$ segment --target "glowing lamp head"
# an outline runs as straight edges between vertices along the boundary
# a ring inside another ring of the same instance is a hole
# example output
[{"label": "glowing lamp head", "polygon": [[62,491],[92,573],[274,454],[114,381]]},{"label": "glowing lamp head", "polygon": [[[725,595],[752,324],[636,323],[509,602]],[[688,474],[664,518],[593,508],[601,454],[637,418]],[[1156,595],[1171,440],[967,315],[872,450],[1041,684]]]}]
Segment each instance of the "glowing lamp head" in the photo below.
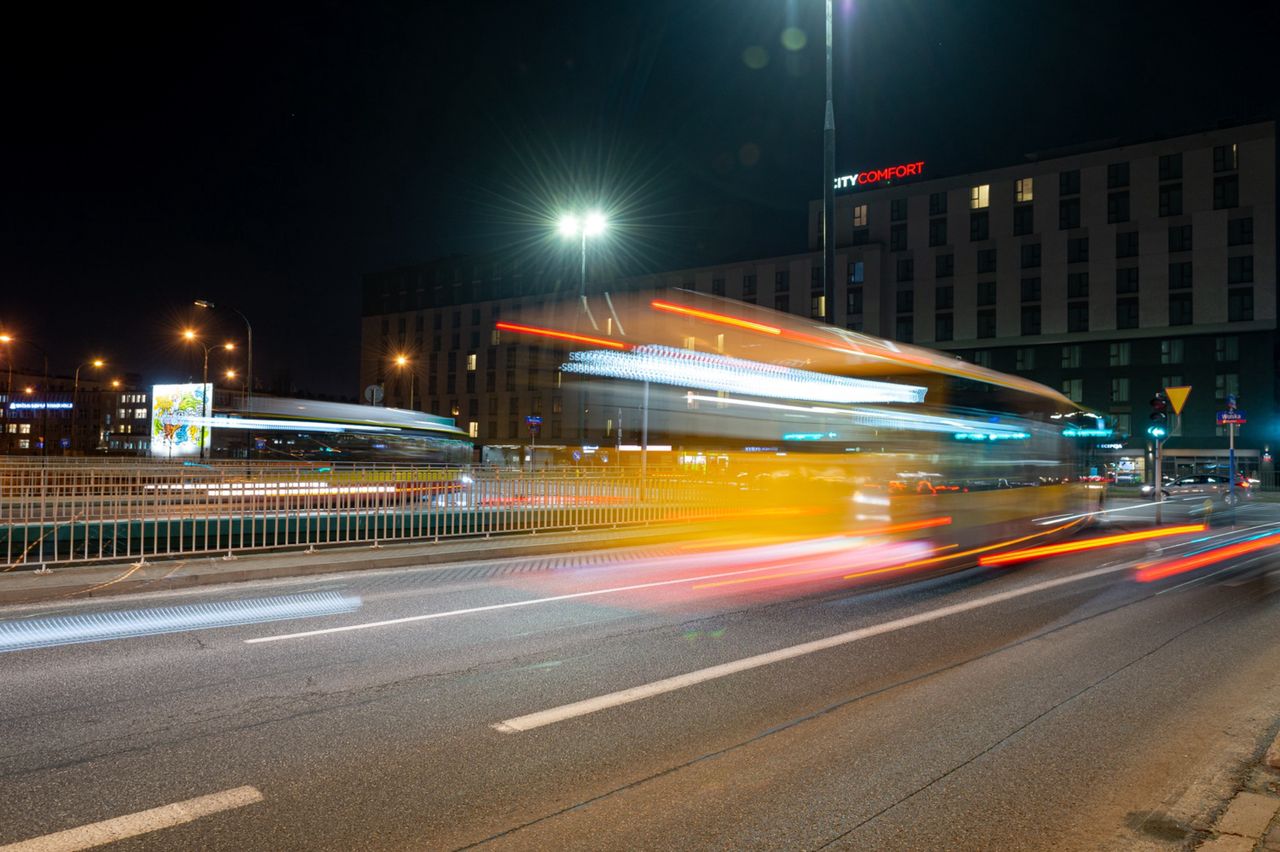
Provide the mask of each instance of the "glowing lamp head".
[{"label": "glowing lamp head", "polygon": [[92,362],[92,366],[96,368],[100,368],[106,365],[104,359],[94,359]]},{"label": "glowing lamp head", "polygon": [[23,391],[28,395],[34,394],[35,389],[31,386],[26,386]]},{"label": "glowing lamp head", "polygon": [[583,233],[587,236],[597,236],[601,234],[606,230],[607,222],[605,215],[599,211],[592,211],[586,215],[583,224]]},{"label": "glowing lamp head", "polygon": [[399,355],[395,357],[394,362],[396,365],[401,367],[405,366],[409,363],[407,356],[403,355]]},{"label": "glowing lamp head", "polygon": [[11,343],[14,338],[10,334],[4,333],[6,334],[0,334],[0,343]]},{"label": "glowing lamp head", "polygon": [[190,341],[194,341],[196,338],[196,332],[192,329],[185,329],[182,334],[184,339]]},{"label": "glowing lamp head", "polygon": [[560,218],[558,225],[558,229],[562,236],[569,237],[578,235],[580,225],[578,217],[571,214],[566,214]]},{"label": "glowing lamp head", "polygon": [[228,351],[233,351],[236,347],[236,343],[228,341],[224,345],[224,349]]},{"label": "glowing lamp head", "polygon": [[120,380],[116,379],[111,381],[111,386],[114,390],[120,388],[122,384]]}]

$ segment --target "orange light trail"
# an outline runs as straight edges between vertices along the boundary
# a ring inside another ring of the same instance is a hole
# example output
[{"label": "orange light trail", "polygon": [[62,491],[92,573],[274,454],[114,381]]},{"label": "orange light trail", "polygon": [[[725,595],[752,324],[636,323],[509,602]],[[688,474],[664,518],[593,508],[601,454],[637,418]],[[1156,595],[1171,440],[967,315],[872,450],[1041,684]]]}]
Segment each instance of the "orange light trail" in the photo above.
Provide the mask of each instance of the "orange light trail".
[{"label": "orange light trail", "polygon": [[674,313],[773,335],[781,335],[783,330],[777,327],[730,316],[692,308],[659,300],[653,300],[650,305],[657,310]]},{"label": "orange light trail", "polygon": [[506,322],[498,322],[495,327],[500,330],[505,330],[548,337],[600,346],[617,350],[626,350],[631,348],[629,344],[614,340],[587,336],[561,331]]},{"label": "orange light trail", "polygon": [[1148,563],[1137,567],[1136,579],[1141,582],[1151,582],[1179,574],[1238,556],[1262,550],[1280,544],[1276,533],[1264,537],[1230,545],[1203,553],[1171,560],[1163,563]]},{"label": "orange light trail", "polygon": [[[1026,536],[960,552],[913,561],[896,567],[904,569],[924,566],[992,550],[1051,534],[1082,523],[1082,520],[1076,520],[1038,533],[1034,533]],[[855,579],[861,575],[856,573],[844,576],[844,579]]]},{"label": "orange light trail", "polygon": [[1202,532],[1207,528],[1203,523],[1154,529],[1036,547],[996,554],[980,558],[979,566],[993,566],[1010,564],[1049,556],[1108,547],[1134,542],[1198,532]]},{"label": "orange light trail", "polygon": [[909,522],[881,527],[854,530],[851,534],[856,536],[879,535],[884,535],[948,525],[952,523],[952,518],[948,516],[940,516],[919,521]]}]

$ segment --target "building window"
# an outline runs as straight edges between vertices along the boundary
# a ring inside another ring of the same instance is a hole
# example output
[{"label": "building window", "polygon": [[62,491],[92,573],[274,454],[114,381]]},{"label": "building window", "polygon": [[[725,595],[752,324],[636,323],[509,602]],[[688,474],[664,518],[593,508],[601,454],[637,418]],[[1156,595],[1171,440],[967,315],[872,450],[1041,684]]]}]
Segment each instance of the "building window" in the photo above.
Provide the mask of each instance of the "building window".
[{"label": "building window", "polygon": [[742,290],[744,298],[754,299],[757,294],[757,276],[753,274],[751,275],[744,275],[742,281]]},{"label": "building window", "polygon": [[1067,195],[1078,195],[1080,192],[1080,170],[1060,171],[1059,180],[1059,194],[1064,196]]},{"label": "building window", "polygon": [[907,220],[907,205],[908,199],[904,198],[891,199],[890,220],[894,222],[900,222]]},{"label": "building window", "polygon": [[1128,340],[1109,343],[1109,363],[1111,367],[1122,366],[1129,366],[1131,363],[1131,344]]},{"label": "building window", "polygon": [[1182,153],[1163,155],[1159,157],[1158,166],[1158,176],[1160,181],[1174,180],[1181,179],[1182,175]]},{"label": "building window", "polygon": [[1080,198],[1061,199],[1059,203],[1059,229],[1063,230],[1080,228],[1081,216]]},{"label": "building window", "polygon": [[1117,313],[1116,324],[1118,329],[1130,329],[1139,327],[1139,307],[1138,298],[1117,298]]},{"label": "building window", "polygon": [[853,207],[853,226],[859,228],[868,226],[868,205],[864,204]]},{"label": "building window", "polygon": [[1168,264],[1168,282],[1170,290],[1188,289],[1192,287],[1192,264],[1188,261],[1173,263]]},{"label": "building window", "polygon": [[1138,256],[1139,250],[1139,232],[1136,231],[1116,233],[1116,258],[1126,258]]},{"label": "building window", "polygon": [[1188,325],[1192,324],[1192,294],[1188,291],[1169,294],[1169,326],[1175,326]]},{"label": "building window", "polygon": [[1129,392],[1129,378],[1125,377],[1117,377],[1111,379],[1111,393],[1110,400],[1112,404],[1119,404],[1128,403],[1130,399]]},{"label": "building window", "polygon": [[1015,202],[1021,203],[1033,201],[1034,196],[1033,189],[1033,178],[1016,179],[1015,183]]},{"label": "building window", "polygon": [[1164,217],[1181,215],[1183,211],[1182,198],[1182,187],[1180,183],[1161,186],[1159,190],[1159,216]]},{"label": "building window", "polygon": [[931,219],[929,223],[929,246],[933,247],[947,244],[947,221],[944,217],[938,219]]},{"label": "building window", "polygon": [[1023,278],[1021,281],[1021,301],[1026,302],[1037,302],[1041,300],[1041,279],[1037,277],[1031,278]]},{"label": "building window", "polygon": [[1168,250],[1171,252],[1192,251],[1192,225],[1187,224],[1178,226],[1170,226],[1168,230]]},{"label": "building window", "polygon": [[790,298],[788,293],[780,293],[775,295],[774,302],[774,309],[780,312],[789,312],[790,308]]},{"label": "building window", "polygon": [[1089,294],[1089,272],[1067,273],[1067,292],[1068,298],[1087,298]]},{"label": "building window", "polygon": [[989,207],[989,196],[990,186],[987,184],[971,187],[970,205],[971,209],[976,210],[985,209]]},{"label": "building window", "polygon": [[1139,272],[1137,267],[1117,269],[1116,278],[1116,290],[1117,294],[1129,294],[1139,292]]},{"label": "building window", "polygon": [[987,368],[991,368],[991,352],[988,350],[974,350],[972,357],[973,364]]},{"label": "building window", "polygon": [[816,319],[824,319],[826,311],[826,299],[825,295],[811,295],[810,317]]},{"label": "building window", "polygon": [[1232,322],[1252,321],[1254,317],[1253,290],[1250,286],[1243,288],[1233,288],[1228,291],[1228,319]]},{"label": "building window", "polygon": [[775,272],[775,292],[789,292],[790,286],[789,271],[784,270]]},{"label": "building window", "polygon": [[863,287],[853,287],[848,290],[847,295],[847,313],[851,315],[859,315],[863,313]]},{"label": "building window", "polygon": [[954,254],[940,254],[935,256],[935,278],[941,279],[953,277],[954,272]]},{"label": "building window", "polygon": [[1041,246],[1038,242],[1030,244],[1025,244],[1021,246],[1021,268],[1025,269],[1041,267]]},{"label": "building window", "polygon": [[1179,364],[1183,362],[1184,348],[1184,340],[1177,338],[1172,339],[1166,339],[1161,341],[1161,364]]},{"label": "building window", "polygon": [[1228,284],[1252,283],[1254,279],[1252,255],[1241,256],[1228,258]]},{"label": "building window", "polygon": [[946,313],[939,313],[935,315],[935,341],[940,342],[945,342],[953,340],[954,330],[953,314],[948,312]]},{"label": "building window", "polygon": [[897,318],[895,328],[896,334],[894,339],[904,343],[911,343],[913,339],[914,318],[908,315]]},{"label": "building window", "polygon": [[1067,332],[1087,332],[1089,328],[1089,311],[1088,302],[1067,302]]},{"label": "building window", "polygon": [[977,311],[977,338],[994,338],[996,335],[996,313],[994,309],[988,309]]},{"label": "building window", "polygon": [[929,195],[929,215],[934,216],[942,215],[947,213],[947,194],[944,192],[936,192]]},{"label": "building window", "polygon": [[852,284],[862,284],[864,281],[864,265],[862,261],[850,262],[848,268],[848,281]]},{"label": "building window", "polygon": [[898,313],[911,313],[914,309],[914,290],[907,289],[897,291],[896,296],[896,309]]},{"label": "building window", "polygon": [[852,245],[857,246],[867,245],[870,241],[870,233],[868,228],[854,228],[852,235]]},{"label": "building window", "polygon": [[1109,164],[1107,168],[1107,185],[1109,189],[1120,188],[1129,186],[1129,162],[1119,163]]},{"label": "building window", "polygon": [[711,284],[711,291],[713,295],[724,296],[726,291],[725,280],[724,278],[713,278]]},{"label": "building window", "polygon": [[1033,206],[1031,205],[1014,206],[1013,215],[1013,235],[1027,235],[1033,233],[1034,229]]},{"label": "building window", "polygon": [[1236,174],[1214,178],[1213,193],[1213,209],[1226,209],[1239,207],[1239,179]]},{"label": "building window", "polygon": [[954,288],[950,285],[936,287],[935,293],[935,308],[938,310],[951,310],[954,306]]},{"label": "building window", "polygon": [[823,267],[820,265],[811,266],[811,292],[816,293],[824,292],[825,284],[823,272]]},{"label": "building window", "polygon": [[1239,396],[1239,375],[1236,373],[1228,373],[1215,375],[1215,399],[1221,401],[1225,400],[1228,395]]},{"label": "building window", "polygon": [[1081,366],[1081,359],[1082,347],[1078,344],[1069,344],[1062,347],[1060,366],[1065,369],[1078,368]]},{"label": "building window", "polygon": [[899,251],[907,249],[907,226],[904,224],[891,225],[890,234],[890,249],[894,251]]},{"label": "building window", "polygon": [[997,270],[997,250],[993,248],[991,249],[978,250],[976,260],[976,272],[979,274],[994,274]]},{"label": "building window", "polygon": [[1215,172],[1230,171],[1235,171],[1238,167],[1238,149],[1237,144],[1233,143],[1229,145],[1216,146],[1213,150],[1213,167]]},{"label": "building window", "polygon": [[996,294],[997,290],[995,281],[979,281],[976,286],[976,304],[980,306],[996,305]]},{"label": "building window", "polygon": [[983,241],[989,239],[989,217],[986,211],[970,213],[970,241]]},{"label": "building window", "polygon": [[473,352],[467,355],[466,364],[467,371],[475,371],[477,368],[477,354]]},{"label": "building window", "polygon": [[1253,217],[1245,217],[1228,221],[1228,245],[1233,246],[1253,244]]},{"label": "building window", "polygon": [[898,282],[911,281],[914,277],[914,263],[912,259],[904,258],[896,261],[896,279]]},{"label": "building window", "polygon": [[1019,371],[1029,371],[1035,369],[1035,358],[1036,350],[1031,347],[1021,347],[1016,350],[1016,369]]},{"label": "building window", "polygon": [[1120,192],[1113,192],[1108,194],[1108,207],[1107,220],[1108,224],[1127,223],[1130,219],[1130,203],[1128,190]]},{"label": "building window", "polygon": [[1087,262],[1089,259],[1089,241],[1088,237],[1081,237],[1079,238],[1073,238],[1068,240],[1068,263],[1074,263]]},{"label": "building window", "polygon": [[1215,360],[1219,362],[1237,361],[1239,358],[1239,352],[1238,337],[1234,336],[1218,337],[1215,341]]},{"label": "building window", "polygon": [[1083,381],[1081,378],[1063,379],[1062,386],[1062,393],[1073,402],[1078,403],[1083,403]]}]

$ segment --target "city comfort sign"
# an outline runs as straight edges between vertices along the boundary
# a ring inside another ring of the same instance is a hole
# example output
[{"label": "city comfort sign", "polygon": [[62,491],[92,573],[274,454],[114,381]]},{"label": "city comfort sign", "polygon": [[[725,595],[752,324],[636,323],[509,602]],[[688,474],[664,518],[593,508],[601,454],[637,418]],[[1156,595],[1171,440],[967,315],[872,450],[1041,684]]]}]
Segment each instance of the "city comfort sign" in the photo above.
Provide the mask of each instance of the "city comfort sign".
[{"label": "city comfort sign", "polygon": [[902,178],[921,175],[925,161],[918,161],[836,177],[833,184],[836,190],[857,188]]}]

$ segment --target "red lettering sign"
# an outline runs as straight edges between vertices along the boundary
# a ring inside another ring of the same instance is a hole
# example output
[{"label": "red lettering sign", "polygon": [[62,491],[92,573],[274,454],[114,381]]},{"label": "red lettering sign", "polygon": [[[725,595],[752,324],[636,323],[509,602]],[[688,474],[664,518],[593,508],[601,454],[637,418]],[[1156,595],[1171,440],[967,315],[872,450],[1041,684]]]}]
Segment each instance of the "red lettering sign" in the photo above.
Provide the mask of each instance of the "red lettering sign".
[{"label": "red lettering sign", "polygon": [[918,161],[847,175],[835,178],[834,189],[847,189],[909,176],[917,176],[922,174],[924,161]]}]

